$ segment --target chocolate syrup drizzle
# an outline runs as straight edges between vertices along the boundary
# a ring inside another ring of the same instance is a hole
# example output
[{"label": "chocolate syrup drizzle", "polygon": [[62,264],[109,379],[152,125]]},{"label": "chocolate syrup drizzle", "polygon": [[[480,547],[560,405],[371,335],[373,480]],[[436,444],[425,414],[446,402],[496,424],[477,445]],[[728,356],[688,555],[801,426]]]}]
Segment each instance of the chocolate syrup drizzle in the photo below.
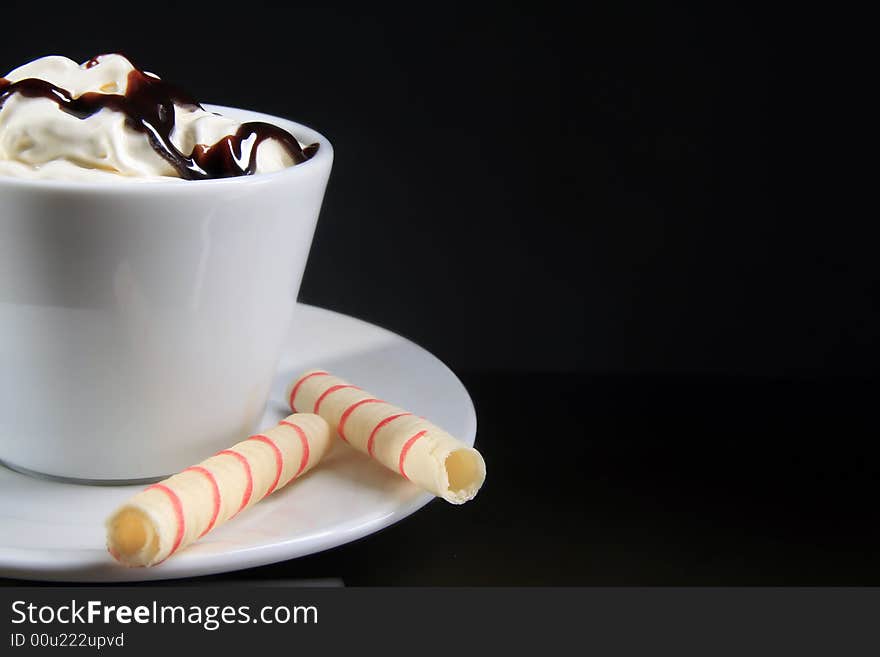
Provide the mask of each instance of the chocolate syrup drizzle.
[{"label": "chocolate syrup drizzle", "polygon": [[[74,99],[69,92],[41,79],[29,78],[14,82],[0,77],[0,110],[12,94],[18,93],[26,97],[47,99],[56,103],[59,109],[80,119],[85,119],[106,108],[123,113],[128,127],[146,135],[153,149],[175,169],[180,177],[189,180],[223,178],[255,174],[257,166],[256,157],[259,144],[267,139],[274,139],[283,146],[296,165],[317,153],[319,143],[311,144],[303,149],[292,135],[280,127],[262,122],[247,122],[242,124],[235,134],[226,136],[213,145],[197,144],[190,155],[184,154],[175,147],[170,138],[175,125],[174,104],[190,109],[204,109],[191,96],[172,85],[135,68],[128,74],[126,94],[107,94],[87,92]],[[100,55],[88,61],[85,67],[90,68],[99,63]]]}]

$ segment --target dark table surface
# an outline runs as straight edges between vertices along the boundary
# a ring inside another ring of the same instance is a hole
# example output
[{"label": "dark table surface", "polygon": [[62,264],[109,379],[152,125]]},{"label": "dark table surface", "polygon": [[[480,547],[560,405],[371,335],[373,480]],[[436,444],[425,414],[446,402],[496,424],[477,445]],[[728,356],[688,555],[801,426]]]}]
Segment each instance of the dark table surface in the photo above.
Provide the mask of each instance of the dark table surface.
[{"label": "dark table surface", "polygon": [[838,585],[880,584],[880,531],[877,524],[878,422],[876,407],[880,383],[866,379],[773,379],[694,376],[602,376],[523,374],[462,374],[479,414],[477,443],[488,463],[487,483],[474,501],[458,508],[436,499],[421,511],[382,532],[320,554],[245,571],[184,581],[188,583],[332,579],[351,585]]}]

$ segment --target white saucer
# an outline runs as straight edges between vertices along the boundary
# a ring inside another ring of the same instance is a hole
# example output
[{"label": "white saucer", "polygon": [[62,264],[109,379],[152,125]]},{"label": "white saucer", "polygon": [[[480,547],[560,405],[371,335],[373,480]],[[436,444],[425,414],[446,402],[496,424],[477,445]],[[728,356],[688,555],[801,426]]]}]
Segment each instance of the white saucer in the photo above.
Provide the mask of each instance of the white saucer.
[{"label": "white saucer", "polygon": [[[253,567],[307,555],[352,541],[388,526],[421,508],[433,497],[339,441],[322,464],[295,484],[277,493],[162,564],[149,569],[127,569],[116,564],[104,549],[104,518],[141,486],[89,486],[52,482],[17,473],[0,466],[0,576],[38,580],[93,582],[158,580],[205,575]],[[320,366],[439,424],[470,445],[476,434],[476,417],[472,401],[460,381],[443,363],[421,347],[387,330],[338,313],[300,304],[285,354],[281,362],[263,424],[269,427],[289,413],[283,400],[285,386],[302,370]]]}]

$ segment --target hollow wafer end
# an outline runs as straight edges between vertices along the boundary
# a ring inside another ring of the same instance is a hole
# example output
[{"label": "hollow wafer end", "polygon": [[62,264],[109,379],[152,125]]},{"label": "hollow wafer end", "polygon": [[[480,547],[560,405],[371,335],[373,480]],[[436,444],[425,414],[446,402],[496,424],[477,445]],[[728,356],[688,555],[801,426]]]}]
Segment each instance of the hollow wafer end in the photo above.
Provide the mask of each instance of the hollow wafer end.
[{"label": "hollow wafer end", "polygon": [[153,522],[144,511],[130,506],[124,506],[111,516],[106,522],[107,534],[107,548],[110,554],[121,564],[132,567],[136,567],[152,565],[156,560],[159,550],[159,537]]},{"label": "hollow wafer end", "polygon": [[474,498],[485,480],[486,474],[486,467],[482,455],[475,449],[467,447],[451,450],[444,460],[443,467],[445,472],[446,488],[440,496],[452,504],[462,504]]}]

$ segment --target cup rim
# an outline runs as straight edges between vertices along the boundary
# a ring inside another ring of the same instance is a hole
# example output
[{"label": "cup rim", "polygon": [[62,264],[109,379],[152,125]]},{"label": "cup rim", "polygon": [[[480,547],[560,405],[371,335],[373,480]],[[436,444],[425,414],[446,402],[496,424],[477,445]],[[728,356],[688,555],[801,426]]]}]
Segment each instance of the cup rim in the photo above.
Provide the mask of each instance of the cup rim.
[{"label": "cup rim", "polygon": [[284,181],[289,178],[291,182],[313,170],[331,166],[333,158],[333,147],[327,138],[311,127],[285,118],[250,110],[214,104],[203,104],[204,108],[240,120],[261,121],[277,125],[287,130],[303,144],[319,143],[318,151],[308,160],[278,171],[244,176],[199,180],[186,180],[170,177],[166,180],[142,180],[120,176],[120,180],[105,181],[45,179],[39,178],[22,178],[0,175],[0,188],[27,187],[54,191],[85,192],[91,193],[161,189],[165,193],[187,193],[186,191],[213,189],[253,184],[267,184]]}]

